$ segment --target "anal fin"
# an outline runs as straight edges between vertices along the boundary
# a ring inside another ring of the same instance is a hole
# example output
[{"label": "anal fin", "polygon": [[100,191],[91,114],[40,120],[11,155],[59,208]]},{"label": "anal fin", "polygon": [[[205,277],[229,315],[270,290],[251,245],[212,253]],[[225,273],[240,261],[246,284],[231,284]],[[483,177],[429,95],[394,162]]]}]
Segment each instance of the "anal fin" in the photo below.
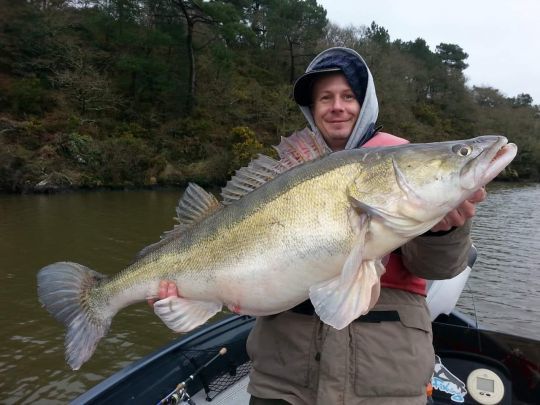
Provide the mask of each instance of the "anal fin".
[{"label": "anal fin", "polygon": [[222,304],[217,302],[209,301],[201,301],[191,300],[179,297],[170,297],[157,301],[154,305],[154,312],[168,327],[176,332],[188,332],[201,325],[221,310]]}]

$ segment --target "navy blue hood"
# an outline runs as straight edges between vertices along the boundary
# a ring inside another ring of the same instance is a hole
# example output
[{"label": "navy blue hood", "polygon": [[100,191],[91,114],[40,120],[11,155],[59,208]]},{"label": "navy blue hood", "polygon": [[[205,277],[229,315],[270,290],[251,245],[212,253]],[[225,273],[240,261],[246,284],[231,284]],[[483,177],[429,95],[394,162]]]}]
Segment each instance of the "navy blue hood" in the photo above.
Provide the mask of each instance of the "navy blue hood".
[{"label": "navy blue hood", "polygon": [[345,148],[349,149],[359,147],[372,137],[378,115],[378,104],[373,79],[370,71],[362,57],[354,50],[342,47],[328,48],[316,56],[307,68],[305,74],[299,77],[295,83],[293,93],[295,100],[299,105],[313,131],[318,132],[310,109],[312,88],[315,79],[321,75],[339,71],[343,73],[361,106],[360,114],[352,133]]}]

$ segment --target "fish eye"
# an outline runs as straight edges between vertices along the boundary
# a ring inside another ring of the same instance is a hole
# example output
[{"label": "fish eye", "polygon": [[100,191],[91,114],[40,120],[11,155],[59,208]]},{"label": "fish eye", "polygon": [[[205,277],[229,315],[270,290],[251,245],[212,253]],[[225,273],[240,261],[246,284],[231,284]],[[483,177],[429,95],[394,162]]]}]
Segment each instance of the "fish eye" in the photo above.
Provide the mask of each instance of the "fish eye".
[{"label": "fish eye", "polygon": [[472,147],[468,146],[470,145],[462,144],[457,144],[452,147],[452,151],[460,156],[464,157],[469,156],[472,152]]}]

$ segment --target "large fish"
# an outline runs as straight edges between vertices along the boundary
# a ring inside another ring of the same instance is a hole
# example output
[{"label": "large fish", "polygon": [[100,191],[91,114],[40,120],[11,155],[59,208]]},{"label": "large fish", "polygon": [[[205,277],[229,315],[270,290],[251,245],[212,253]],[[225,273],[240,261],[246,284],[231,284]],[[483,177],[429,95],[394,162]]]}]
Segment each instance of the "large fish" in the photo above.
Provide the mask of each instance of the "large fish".
[{"label": "large fish", "polygon": [[255,315],[270,315],[289,309],[309,297],[321,319],[336,328],[343,328],[374,305],[379,295],[379,279],[384,270],[381,259],[398,247],[431,228],[475,191],[493,179],[516,156],[517,148],[501,136],[485,136],[462,141],[358,149],[329,153],[320,139],[306,130],[279,144],[280,162],[262,155],[237,173],[224,189],[222,204],[195,184],[189,185],[177,208],[179,224],[159,242],[145,249],[137,260],[123,271],[110,278],[79,264],[68,262],[55,263],[40,270],[38,276],[38,299],[52,315],[68,327],[65,341],[67,362],[75,370],[90,358],[101,338],[107,333],[112,319],[119,310],[133,303],[156,296],[160,280],[169,279],[176,282],[181,296],[158,301],[154,306],[155,313],[174,331],[186,332],[205,322],[225,306],[234,312]]}]

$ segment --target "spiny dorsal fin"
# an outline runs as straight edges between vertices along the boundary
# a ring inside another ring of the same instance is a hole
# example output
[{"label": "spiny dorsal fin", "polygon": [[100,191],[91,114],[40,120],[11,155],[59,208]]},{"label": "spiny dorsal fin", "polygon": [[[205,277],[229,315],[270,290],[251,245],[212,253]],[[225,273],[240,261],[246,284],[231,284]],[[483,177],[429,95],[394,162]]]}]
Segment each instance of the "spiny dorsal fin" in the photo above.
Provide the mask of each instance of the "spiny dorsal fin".
[{"label": "spiny dorsal fin", "polygon": [[189,183],[185,191],[176,208],[177,217],[174,218],[178,223],[172,230],[164,232],[160,241],[146,247],[138,253],[137,258],[138,259],[157,249],[176,237],[180,235],[192,226],[223,207],[223,205],[217,200],[213,194],[207,192],[202,188],[194,183]]},{"label": "spiny dorsal fin", "polygon": [[326,155],[332,151],[326,144],[320,135],[315,134],[306,128],[304,130],[296,132],[286,138],[282,137],[280,144],[274,147],[277,150],[280,157],[280,162],[264,155],[259,155],[256,159],[251,161],[248,166],[239,169],[227,184],[222,190],[223,204],[227,205],[239,199],[291,168]]},{"label": "spiny dorsal fin", "polygon": [[298,165],[321,157],[331,153],[331,150],[320,135],[318,133],[314,133],[307,128],[294,133],[286,138],[282,137],[280,144],[274,147],[280,156],[281,162],[288,166],[293,167]]},{"label": "spiny dorsal fin", "polygon": [[276,160],[261,154],[257,158],[251,161],[247,167],[244,167],[236,171],[235,174],[222,190],[221,194],[223,198],[223,204],[227,205],[237,200],[289,169],[289,167]]}]

